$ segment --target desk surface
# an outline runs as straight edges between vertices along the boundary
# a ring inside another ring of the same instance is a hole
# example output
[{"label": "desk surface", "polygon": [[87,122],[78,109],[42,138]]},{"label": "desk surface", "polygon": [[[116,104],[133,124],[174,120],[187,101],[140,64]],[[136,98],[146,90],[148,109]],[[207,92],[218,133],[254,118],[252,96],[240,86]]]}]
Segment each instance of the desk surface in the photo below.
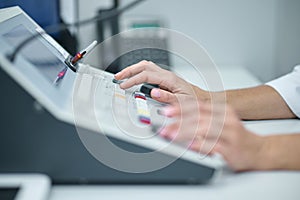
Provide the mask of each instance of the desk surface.
[{"label": "desk surface", "polygon": [[[199,198],[208,200],[215,199],[241,199],[245,200],[262,199],[290,199],[300,199],[300,193],[299,189],[300,181],[300,172],[281,171],[261,172],[255,172],[233,173],[229,171],[213,183],[206,185],[193,185],[171,186],[139,186],[135,185],[129,186],[115,186],[111,185],[89,186],[54,186],[50,194],[50,200],[80,200],[87,199],[91,200],[102,199],[147,199],[151,200],[156,199],[175,199],[182,200],[188,198]],[[287,132],[300,132],[300,120],[272,120],[270,121],[261,121],[245,122],[246,127],[260,134],[269,134]],[[241,67],[221,67],[220,72],[226,89],[248,87],[260,84],[258,80],[246,70]]]},{"label": "desk surface", "polygon": [[106,199],[131,199],[141,199],[145,200],[166,199],[183,200],[187,198],[194,199],[204,199],[208,200],[219,199],[242,199],[240,200],[267,199],[288,199],[290,200],[295,199],[300,199],[299,182],[300,184],[300,173],[296,172],[249,172],[245,173],[236,174],[221,178],[218,182],[208,185],[203,185],[168,186],[56,186],[52,189],[51,198],[53,200],[80,200],[87,199],[91,200]]}]

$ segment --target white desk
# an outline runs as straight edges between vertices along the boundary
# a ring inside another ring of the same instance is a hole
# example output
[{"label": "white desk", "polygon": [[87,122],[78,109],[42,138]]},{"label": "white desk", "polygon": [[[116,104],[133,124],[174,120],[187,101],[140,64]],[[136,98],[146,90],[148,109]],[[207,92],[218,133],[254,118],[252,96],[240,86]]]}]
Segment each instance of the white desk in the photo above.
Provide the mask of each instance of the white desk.
[{"label": "white desk", "polygon": [[[220,199],[241,199],[245,200],[262,199],[283,200],[281,199],[300,200],[300,172],[276,171],[271,172],[248,172],[235,174],[230,172],[226,173],[215,182],[208,185],[193,185],[171,186],[108,186],[101,185],[99,186],[54,186],[50,194],[50,200],[81,200],[116,199],[147,199],[151,200],[160,199],[176,199],[181,200],[188,199],[203,199],[207,200]],[[238,67],[222,67],[220,71],[226,89],[241,87],[250,87],[261,83],[245,69]],[[271,120],[273,121],[247,122],[246,127],[261,134],[288,132],[300,132],[300,120]]]}]

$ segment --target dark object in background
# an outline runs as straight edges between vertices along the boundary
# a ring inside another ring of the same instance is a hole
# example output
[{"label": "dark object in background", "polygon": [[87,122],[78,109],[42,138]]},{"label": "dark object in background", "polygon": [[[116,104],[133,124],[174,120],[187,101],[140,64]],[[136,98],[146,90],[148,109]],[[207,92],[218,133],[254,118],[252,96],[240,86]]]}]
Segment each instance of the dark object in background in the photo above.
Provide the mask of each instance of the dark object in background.
[{"label": "dark object in background", "polygon": [[137,49],[124,54],[119,57],[111,63],[105,63],[101,66],[107,66],[109,67],[105,70],[112,73],[116,73],[129,66],[137,63],[143,60],[146,60],[151,61],[163,68],[169,70],[170,68],[170,64],[169,53],[167,50],[150,48],[145,48],[141,49]]},{"label": "dark object in background", "polygon": [[0,3],[0,8],[15,6],[19,6],[32,18],[42,27],[46,27],[51,25],[55,25],[60,23],[60,19],[59,2],[58,0],[25,0],[27,1],[21,0],[1,0]]},{"label": "dark object in background", "polygon": [[[113,35],[115,35],[119,33],[119,17],[118,15],[103,21],[98,21],[97,24],[97,30],[98,42],[101,43],[102,42],[109,37]],[[119,46],[118,44],[114,44],[114,46],[105,46],[105,51],[100,55],[101,57],[101,62],[102,66],[108,66],[111,63],[107,63],[110,61],[107,61],[107,57],[118,55]],[[116,1],[115,0],[113,7],[108,9],[102,9],[98,11],[98,16],[104,16],[109,13],[115,10],[118,6],[118,2]],[[113,73],[117,73],[119,70],[119,62],[116,62],[114,66],[106,67],[106,71]],[[108,31],[110,35],[105,35]]]},{"label": "dark object in background", "polygon": [[[113,40],[111,44],[102,47],[106,50],[101,54],[101,64],[107,72],[116,73],[129,66],[143,60],[148,60],[153,62],[161,66],[162,68],[169,69],[170,63],[169,52],[166,50],[168,46],[166,38],[159,37],[154,34],[154,37],[149,37],[146,33],[145,37],[122,37],[118,40]],[[97,26],[98,42],[100,43],[106,39],[116,34],[120,33],[120,17],[121,16],[117,15],[107,20],[97,22]],[[98,16],[106,15],[118,8],[119,3],[118,0],[115,0],[112,8],[106,9],[102,9],[98,11]],[[151,26],[147,26],[147,24],[140,25],[138,24],[133,24],[131,28],[143,28],[143,26],[150,27],[159,27],[159,24],[151,24]],[[120,55],[120,49],[135,49],[128,52],[123,55]],[[152,46],[154,43],[159,49],[152,48],[148,48],[148,46]],[[109,59],[116,58],[113,62]],[[142,49],[139,47],[144,47]]]}]

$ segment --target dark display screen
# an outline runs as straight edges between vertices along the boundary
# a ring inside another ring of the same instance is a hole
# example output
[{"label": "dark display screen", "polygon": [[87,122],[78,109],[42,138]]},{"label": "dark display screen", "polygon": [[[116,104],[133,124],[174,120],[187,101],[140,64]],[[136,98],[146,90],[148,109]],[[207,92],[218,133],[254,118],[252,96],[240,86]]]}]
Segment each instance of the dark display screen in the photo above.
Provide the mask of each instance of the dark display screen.
[{"label": "dark display screen", "polygon": [[3,200],[14,200],[19,189],[20,188],[0,188],[0,199]]},{"label": "dark display screen", "polygon": [[[37,68],[47,79],[53,83],[57,77],[58,73],[62,71],[66,66],[64,62],[55,54],[56,49],[52,46],[41,36],[36,35],[38,36],[33,39],[25,45],[19,53],[29,62]],[[21,43],[32,36],[32,33],[28,30],[22,25],[19,25],[3,35],[7,42],[14,46],[15,48]]]}]

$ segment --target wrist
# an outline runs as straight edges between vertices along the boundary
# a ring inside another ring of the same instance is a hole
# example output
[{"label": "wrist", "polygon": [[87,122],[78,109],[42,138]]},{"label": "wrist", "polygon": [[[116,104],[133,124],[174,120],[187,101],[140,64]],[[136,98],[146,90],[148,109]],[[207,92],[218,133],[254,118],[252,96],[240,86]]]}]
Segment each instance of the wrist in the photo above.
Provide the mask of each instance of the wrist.
[{"label": "wrist", "polygon": [[282,158],[279,157],[276,152],[278,147],[275,146],[277,146],[276,141],[273,136],[264,136],[262,137],[263,141],[263,144],[262,149],[260,153],[259,166],[258,170],[269,170],[280,169],[282,165],[281,160]]},{"label": "wrist", "polygon": [[194,91],[196,95],[197,99],[203,102],[209,102],[211,101],[211,97],[210,92],[203,90],[196,86],[191,84]]}]

